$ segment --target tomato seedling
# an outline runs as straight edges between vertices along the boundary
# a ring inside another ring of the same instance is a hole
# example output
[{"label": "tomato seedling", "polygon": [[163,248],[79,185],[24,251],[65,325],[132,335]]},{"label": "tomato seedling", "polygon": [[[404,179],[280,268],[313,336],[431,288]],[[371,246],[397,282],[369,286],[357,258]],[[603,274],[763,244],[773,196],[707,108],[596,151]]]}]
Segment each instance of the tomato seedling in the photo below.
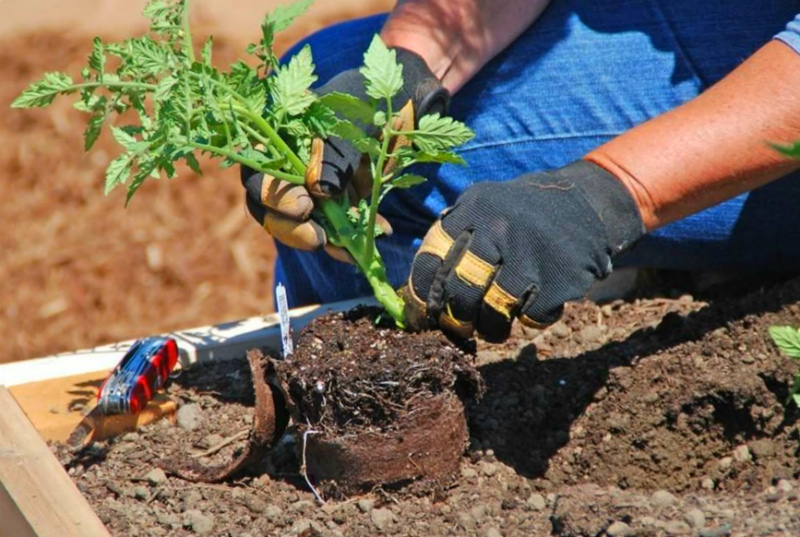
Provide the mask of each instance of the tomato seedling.
[{"label": "tomato seedling", "polygon": [[[795,360],[800,360],[800,329],[796,329],[790,326],[770,326],[769,333],[774,342],[781,352],[787,356]],[[790,399],[800,408],[800,373],[797,373],[790,391]]]},{"label": "tomato seedling", "polygon": [[[139,122],[109,129],[124,151],[107,166],[105,192],[127,184],[126,205],[147,179],[176,176],[175,162],[184,161],[194,172],[201,173],[196,155],[204,154],[221,159],[221,168],[240,164],[294,184],[304,184],[313,139],[334,136],[346,139],[369,158],[372,184],[369,200],[349,200],[347,195],[315,201],[314,219],[324,228],[331,244],[346,248],[366,277],[376,297],[400,328],[404,327],[403,301],[388,281],[383,261],[374,243],[380,229],[376,224],[378,205],[389,190],[410,187],[425,181],[423,177],[402,172],[418,162],[464,163],[452,150],[474,136],[464,124],[436,114],[422,117],[414,129],[398,131],[394,127],[399,111],[392,109],[392,99],[403,86],[402,66],[377,35],[373,38],[361,68],[367,99],[336,92],[320,97],[310,89],[317,80],[310,47],[306,46],[284,64],[280,64],[273,48],[275,34],[289,26],[314,0],[301,0],[268,13],[261,24],[261,41],[246,48],[256,67],[240,60],[225,71],[212,66],[213,39],[208,36],[196,58],[188,17],[189,0],[152,0],[143,12],[150,21],[150,34],[115,43],[104,43],[96,37],[87,64],[77,81],[64,72],[48,72],[11,103],[14,108],[46,107],[59,95],[76,95],[75,108],[89,114],[84,147],[88,151],[97,140],[103,125],[118,115],[133,109]],[[413,144],[390,144],[397,136],[403,136]],[[388,161],[395,163],[389,171],[385,166]],[[366,133],[377,130],[379,137]]]}]

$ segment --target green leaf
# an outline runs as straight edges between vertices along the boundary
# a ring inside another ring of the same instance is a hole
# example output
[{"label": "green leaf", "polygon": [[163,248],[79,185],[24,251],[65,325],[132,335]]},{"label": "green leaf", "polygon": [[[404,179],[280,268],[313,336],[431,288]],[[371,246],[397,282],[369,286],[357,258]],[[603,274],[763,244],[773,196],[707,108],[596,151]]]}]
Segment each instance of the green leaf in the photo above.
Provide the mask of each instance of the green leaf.
[{"label": "green leaf", "polygon": [[106,195],[117,186],[126,182],[131,172],[132,164],[132,160],[131,155],[125,153],[113,160],[108,166],[106,172],[105,193]]},{"label": "green leaf", "polygon": [[300,115],[316,100],[316,96],[310,91],[310,87],[317,79],[314,69],[310,46],[306,45],[292,58],[288,64],[278,69],[272,84],[272,97],[278,110],[290,115]]},{"label": "green leaf", "polygon": [[419,149],[427,153],[434,154],[463,144],[472,139],[475,135],[466,125],[449,117],[442,117],[438,113],[423,116],[419,121],[419,126],[417,130],[404,133],[411,138]]},{"label": "green leaf", "polygon": [[170,53],[149,37],[144,36],[130,41],[134,63],[139,70],[139,76],[143,79],[157,74],[170,68]]},{"label": "green leaf", "polygon": [[60,94],[67,94],[76,91],[73,85],[73,81],[67,74],[56,72],[49,72],[44,75],[42,79],[34,83],[12,102],[11,107],[16,108],[45,107],[52,103],[56,96]]},{"label": "green leaf", "polygon": [[318,101],[328,107],[336,113],[350,120],[367,124],[372,123],[375,112],[375,107],[363,101],[354,96],[339,92],[332,92],[320,97]]},{"label": "green leaf", "polygon": [[267,16],[276,33],[288,28],[294,21],[298,17],[304,14],[309,8],[313,4],[314,0],[299,0],[290,4],[277,6],[273,12]]},{"label": "green leaf", "polygon": [[202,175],[202,171],[199,163],[197,159],[191,151],[191,147],[189,152],[184,155],[184,159],[189,168],[193,171],[198,175]]},{"label": "green leaf", "polygon": [[138,140],[130,133],[136,130],[133,128],[119,128],[112,126],[111,129],[112,134],[117,142],[127,151],[131,153],[142,153],[148,149],[149,145],[147,141]]},{"label": "green leaf", "polygon": [[350,140],[353,145],[359,152],[368,154],[373,157],[377,158],[381,153],[381,144],[375,139],[371,137],[365,137],[360,139]]},{"label": "green leaf", "polygon": [[201,53],[201,57],[203,64],[210,67],[212,64],[213,40],[213,36],[209,36],[206,40],[203,46]]},{"label": "green leaf", "polygon": [[419,184],[422,184],[428,180],[424,177],[419,175],[413,174],[404,174],[391,181],[391,185],[396,188],[410,188]]},{"label": "green leaf", "polygon": [[451,164],[466,165],[466,161],[458,154],[448,151],[435,152],[437,153],[416,152],[414,157],[417,162],[424,163],[439,163],[443,164],[447,163]]},{"label": "green leaf", "polygon": [[153,177],[153,172],[156,172],[155,177],[158,177],[155,162],[149,162],[142,165],[140,162],[140,167],[138,171],[131,182],[128,186],[125,204],[126,208],[135,194],[147,179],[149,177]]},{"label": "green leaf", "polygon": [[91,116],[87,123],[87,126],[84,132],[84,150],[89,151],[93,146],[99,137],[104,122],[107,116],[106,112],[98,112]]},{"label": "green leaf", "polygon": [[367,95],[376,99],[385,99],[389,100],[403,88],[403,69],[396,59],[396,51],[388,49],[380,37],[375,34],[370,46],[364,56],[364,66],[359,70],[365,79],[365,87]]},{"label": "green leaf", "polygon": [[153,0],[144,6],[143,14],[146,18],[151,19],[158,17],[162,15],[164,11],[168,9],[167,3],[161,0]]},{"label": "green leaf", "polygon": [[289,27],[295,19],[304,13],[310,6],[314,0],[300,0],[288,5],[279,5],[273,12],[266,15],[261,25],[262,31],[262,36],[260,44],[252,48],[248,47],[248,53],[254,54],[264,62],[265,69],[277,65],[278,61],[273,50],[273,46],[275,34]]},{"label": "green leaf", "polygon": [[179,80],[172,75],[170,75],[162,79],[157,85],[154,95],[155,100],[162,101],[168,98],[172,89]]},{"label": "green leaf", "polygon": [[771,326],[768,330],[770,335],[777,346],[785,355],[795,359],[800,359],[800,332],[795,328],[788,326]]},{"label": "green leaf", "polygon": [[92,51],[89,57],[88,64],[89,67],[98,73],[98,80],[102,80],[102,76],[105,69],[105,50],[101,38],[95,37],[93,40],[93,46]]},{"label": "green leaf", "polygon": [[331,128],[330,133],[333,135],[349,141],[354,142],[369,138],[375,141],[375,146],[380,147],[377,141],[370,137],[362,130],[354,124],[347,121],[339,121]]},{"label": "green leaf", "polygon": [[330,137],[335,126],[340,122],[332,110],[318,101],[314,101],[305,113],[302,120],[308,127],[313,134],[320,137],[325,138]]},{"label": "green leaf", "polygon": [[378,127],[383,127],[387,122],[387,117],[385,112],[381,111],[376,111],[372,120],[373,124]]},{"label": "green leaf", "polygon": [[778,151],[788,157],[795,159],[800,159],[800,141],[798,141],[793,144],[789,145],[770,144],[772,148]]}]

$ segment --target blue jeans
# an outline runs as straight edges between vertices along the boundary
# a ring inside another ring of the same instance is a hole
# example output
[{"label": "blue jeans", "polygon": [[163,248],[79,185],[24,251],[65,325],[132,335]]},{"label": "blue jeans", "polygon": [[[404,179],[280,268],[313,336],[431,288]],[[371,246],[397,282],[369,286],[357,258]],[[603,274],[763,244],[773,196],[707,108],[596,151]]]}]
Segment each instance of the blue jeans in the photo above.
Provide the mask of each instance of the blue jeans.
[{"label": "blue jeans", "polygon": [[[453,97],[450,114],[469,125],[477,134],[460,152],[469,166],[426,167],[416,171],[429,178],[429,182],[408,190],[392,192],[384,201],[381,210],[394,227],[394,235],[379,240],[379,249],[386,262],[391,282],[398,287],[407,278],[415,250],[437,215],[475,181],[505,181],[522,173],[563,166],[617,135],[696,96],[726,74],[782,30],[799,11],[797,1],[782,0],[554,0],[538,21]],[[616,266],[640,266],[686,270],[737,269],[794,271],[800,269],[800,174],[785,178],[653,232],[615,262]],[[367,282],[351,267],[333,260],[322,253],[298,252],[280,245],[275,277],[287,285],[291,306],[328,302],[372,294]],[[314,34],[296,47],[310,42],[321,84],[342,70],[358,67],[371,38],[381,28],[386,16],[375,16],[339,24]],[[791,44],[798,37],[784,32],[781,37]]]}]

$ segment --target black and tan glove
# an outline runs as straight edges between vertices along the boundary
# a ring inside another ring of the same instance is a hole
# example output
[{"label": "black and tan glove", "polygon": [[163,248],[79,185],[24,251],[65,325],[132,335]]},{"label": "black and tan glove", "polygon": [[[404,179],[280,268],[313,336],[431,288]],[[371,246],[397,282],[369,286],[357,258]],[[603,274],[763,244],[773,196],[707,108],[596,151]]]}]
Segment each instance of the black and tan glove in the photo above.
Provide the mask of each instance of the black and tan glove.
[{"label": "black and tan glove", "polygon": [[561,316],[565,302],[583,297],[595,280],[605,278],[612,270],[611,258],[634,243],[645,232],[637,206],[624,185],[615,177],[596,165],[586,161],[579,161],[558,170],[525,175],[507,182],[486,182],[472,185],[428,232],[415,258],[406,292],[406,315],[410,326],[422,329],[436,326],[458,337],[469,338],[475,330],[488,341],[501,341],[508,338],[514,318],[530,326],[541,327],[554,322]]},{"label": "black and tan glove", "polygon": [[[361,199],[369,194],[371,187],[371,176],[369,172],[369,160],[361,155],[349,142],[332,136],[326,140],[315,140],[312,146],[311,157],[307,169],[305,186],[296,185],[269,177],[246,167],[241,168],[242,182],[246,191],[246,201],[249,212],[274,238],[290,247],[305,250],[316,250],[322,248],[339,260],[348,261],[349,255],[327,243],[324,229],[309,218],[314,207],[314,198],[336,196],[348,189],[351,201]],[[400,118],[394,126],[399,130],[413,129],[420,117],[434,113],[445,113],[449,102],[449,94],[419,55],[401,48],[395,48],[397,60],[403,67],[404,86],[393,100],[393,110],[399,110]],[[363,76],[356,68],[339,74],[317,90],[319,96],[334,92],[346,93],[367,100]],[[386,221],[380,218],[379,223],[387,234],[392,231]],[[404,139],[396,139],[392,144],[410,143]],[[386,172],[394,163],[388,162]]]}]

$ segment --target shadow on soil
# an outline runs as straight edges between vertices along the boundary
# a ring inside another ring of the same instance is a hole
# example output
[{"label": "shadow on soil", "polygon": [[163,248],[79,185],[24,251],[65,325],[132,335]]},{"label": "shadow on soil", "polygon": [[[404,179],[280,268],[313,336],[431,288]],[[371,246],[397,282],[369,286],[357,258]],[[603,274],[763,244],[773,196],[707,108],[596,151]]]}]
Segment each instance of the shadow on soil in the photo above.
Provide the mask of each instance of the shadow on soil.
[{"label": "shadow on soil", "polygon": [[[539,361],[534,344],[522,348],[517,357],[480,367],[487,389],[483,399],[467,408],[471,436],[475,446],[493,450],[497,459],[511,466],[521,475],[531,478],[543,477],[547,471],[550,460],[558,450],[570,441],[570,429],[575,420],[607,385],[615,370],[629,367],[635,363],[689,341],[702,339],[706,334],[746,316],[778,311],[783,306],[800,300],[800,280],[795,279],[787,283],[774,285],[767,292],[763,289],[733,298],[729,294],[704,308],[686,316],[675,313],[668,313],[657,327],[637,330],[624,341],[608,343],[599,348],[571,358],[554,358]],[[749,415],[743,418],[734,412],[726,414],[725,401],[716,401],[718,420],[724,424],[726,437],[738,435],[751,436],[752,426]],[[776,394],[778,401],[786,401],[786,385],[764,378],[769,390]]]}]

